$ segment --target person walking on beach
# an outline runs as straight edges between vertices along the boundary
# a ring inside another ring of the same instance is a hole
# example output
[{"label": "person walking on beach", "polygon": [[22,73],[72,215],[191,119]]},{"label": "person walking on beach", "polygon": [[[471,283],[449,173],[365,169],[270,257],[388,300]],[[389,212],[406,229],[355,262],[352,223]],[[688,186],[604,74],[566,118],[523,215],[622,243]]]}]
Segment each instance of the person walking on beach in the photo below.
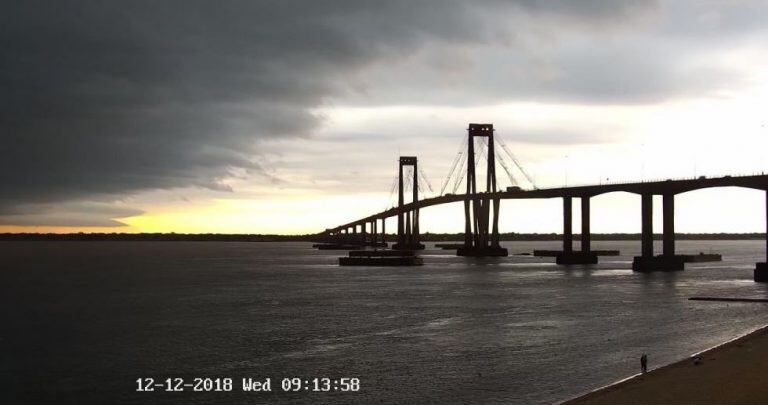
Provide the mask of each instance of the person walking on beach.
[{"label": "person walking on beach", "polygon": [[647,371],[647,354],[643,353],[641,356],[640,360],[641,366],[641,371],[642,373],[646,373]]}]

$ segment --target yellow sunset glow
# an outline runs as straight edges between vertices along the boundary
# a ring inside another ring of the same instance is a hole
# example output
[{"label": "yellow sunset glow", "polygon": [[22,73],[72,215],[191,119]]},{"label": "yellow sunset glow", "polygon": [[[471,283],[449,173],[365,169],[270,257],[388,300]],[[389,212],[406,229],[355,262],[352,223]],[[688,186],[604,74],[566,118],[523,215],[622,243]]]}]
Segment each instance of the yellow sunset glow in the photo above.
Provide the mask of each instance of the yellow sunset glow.
[{"label": "yellow sunset glow", "polygon": [[127,224],[131,232],[221,233],[301,234],[317,233],[322,230],[317,224],[326,224],[330,227],[358,216],[369,215],[367,207],[376,206],[381,197],[376,195],[362,195],[360,196],[311,196],[304,198],[273,200],[215,200],[211,204],[188,210],[165,208],[148,214],[119,219]]}]

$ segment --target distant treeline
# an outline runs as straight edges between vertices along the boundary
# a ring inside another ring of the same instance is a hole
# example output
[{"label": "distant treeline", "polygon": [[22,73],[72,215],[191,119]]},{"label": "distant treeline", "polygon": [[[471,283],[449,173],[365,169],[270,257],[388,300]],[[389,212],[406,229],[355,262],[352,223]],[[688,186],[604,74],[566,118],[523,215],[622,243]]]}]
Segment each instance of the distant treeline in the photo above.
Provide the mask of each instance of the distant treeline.
[{"label": "distant treeline", "polygon": [[0,233],[0,241],[20,240],[31,241],[220,241],[243,242],[270,242],[293,241],[311,241],[317,239],[317,235],[270,235],[248,234],[215,234],[211,233],[203,234],[161,233],[68,233],[64,234],[54,233]]},{"label": "distant treeline", "polygon": [[[676,240],[762,240],[766,237],[765,233],[676,233]],[[502,233],[499,238],[504,241],[541,241],[562,240],[562,234],[554,233]],[[592,233],[591,240],[613,241],[634,240],[641,240],[641,234],[637,233]],[[421,235],[421,239],[425,241],[458,241],[463,240],[464,233],[448,234],[434,234],[426,233]],[[654,240],[662,240],[662,234],[654,234]],[[580,234],[573,234],[574,240],[580,240]]]},{"label": "distant treeline", "polygon": [[[231,234],[215,234],[211,233],[203,234],[163,233],[69,233],[65,234],[51,233],[0,233],[0,241],[217,241],[240,242],[273,242],[296,241],[323,241],[323,237],[316,234],[294,235]],[[677,233],[675,239],[682,240],[762,240],[766,238],[765,233]],[[502,233],[500,239],[506,241],[540,241],[561,240],[563,235],[555,233]],[[592,240],[640,240],[640,233],[611,233],[605,234],[597,233],[592,235]],[[420,238],[424,241],[461,241],[464,237],[463,233],[443,234],[423,233]],[[395,235],[387,234],[387,240],[391,241],[395,239]],[[661,234],[655,234],[654,239],[661,240]],[[581,235],[575,234],[573,240],[579,240]]]}]

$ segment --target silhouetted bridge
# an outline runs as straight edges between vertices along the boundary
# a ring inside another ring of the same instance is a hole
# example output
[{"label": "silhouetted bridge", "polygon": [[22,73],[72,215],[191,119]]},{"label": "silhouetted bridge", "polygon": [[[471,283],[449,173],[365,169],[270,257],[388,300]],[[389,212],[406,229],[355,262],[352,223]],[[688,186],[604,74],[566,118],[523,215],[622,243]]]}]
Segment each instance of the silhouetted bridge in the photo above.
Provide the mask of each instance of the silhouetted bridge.
[{"label": "silhouetted bridge", "polygon": [[[400,157],[399,173],[398,206],[327,230],[322,235],[339,240],[358,240],[375,245],[383,243],[386,232],[385,219],[392,217],[398,217],[397,241],[392,249],[424,249],[419,239],[419,210],[436,205],[463,202],[465,215],[465,233],[464,244],[456,251],[459,256],[507,256],[507,250],[499,245],[498,227],[500,199],[538,199],[561,198],[563,202],[563,250],[557,256],[557,264],[594,264],[598,260],[590,245],[590,199],[598,195],[615,192],[625,192],[639,195],[641,199],[641,255],[634,258],[633,271],[657,271],[682,270],[684,266],[684,257],[675,253],[675,195],[690,191],[716,187],[742,187],[766,191],[766,228],[768,228],[768,175],[733,176],[640,182],[634,182],[524,190],[513,186],[506,191],[498,191],[496,184],[493,128],[492,124],[470,124],[468,129],[466,187],[466,194],[449,194],[422,200],[418,199],[418,184],[417,157]],[[486,137],[487,152],[486,191],[477,192],[474,137]],[[654,255],[653,234],[653,198],[656,194],[662,196],[663,236],[663,249],[661,255]],[[575,197],[581,200],[581,245],[578,251],[573,250],[572,212],[572,202]],[[412,202],[404,203],[404,166],[413,166]],[[758,262],[755,272],[755,281],[768,281],[768,264]]]}]

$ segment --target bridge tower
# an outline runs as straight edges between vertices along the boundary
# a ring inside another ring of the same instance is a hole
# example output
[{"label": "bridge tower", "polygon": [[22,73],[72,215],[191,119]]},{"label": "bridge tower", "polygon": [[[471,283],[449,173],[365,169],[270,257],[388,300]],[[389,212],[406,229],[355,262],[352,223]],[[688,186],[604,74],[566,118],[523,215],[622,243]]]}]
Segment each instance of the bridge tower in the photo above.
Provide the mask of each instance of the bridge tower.
[{"label": "bridge tower", "polygon": [[500,248],[499,241],[498,223],[499,215],[500,201],[498,197],[492,198],[477,191],[475,151],[475,138],[487,138],[487,153],[486,188],[484,193],[488,194],[497,192],[497,186],[495,168],[494,129],[492,124],[482,124],[470,123],[468,130],[468,140],[466,184],[466,194],[472,197],[464,201],[465,219],[465,236],[464,247],[457,249],[457,256],[508,256],[507,248]]},{"label": "bridge tower", "polygon": [[401,156],[399,159],[399,178],[398,209],[398,234],[397,241],[392,247],[392,249],[401,250],[420,250],[426,248],[419,240],[419,210],[403,211],[404,201],[404,166],[413,166],[412,193],[412,203],[418,202],[418,174],[417,157],[413,156]]}]

